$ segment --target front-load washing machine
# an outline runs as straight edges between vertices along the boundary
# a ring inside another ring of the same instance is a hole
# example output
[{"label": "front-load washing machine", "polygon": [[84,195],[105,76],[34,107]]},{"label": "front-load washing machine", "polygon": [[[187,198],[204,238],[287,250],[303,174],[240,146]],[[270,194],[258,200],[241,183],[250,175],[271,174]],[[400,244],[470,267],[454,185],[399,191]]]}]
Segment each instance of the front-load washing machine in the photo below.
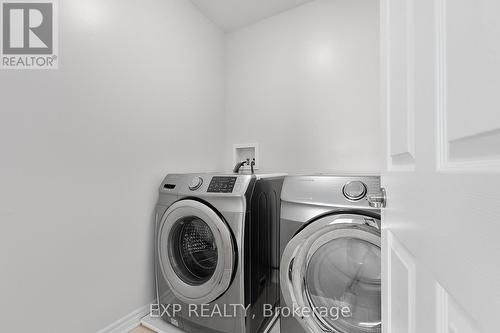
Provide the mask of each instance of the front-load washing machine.
[{"label": "front-load washing machine", "polygon": [[[381,279],[380,214],[380,178],[376,176],[318,176],[294,176],[285,178],[281,197],[282,203],[280,230],[281,238],[281,256],[280,279],[282,296],[280,309],[281,317],[281,332],[291,333],[316,332],[351,333],[370,333],[381,332]],[[368,198],[377,198],[372,201]]]},{"label": "front-load washing machine", "polygon": [[250,332],[262,332],[274,317],[267,315],[269,306],[276,307],[279,303],[279,234],[280,194],[284,177],[279,175],[207,174],[168,174],[159,188],[159,198],[156,208],[155,249],[155,267],[156,287],[159,313],[164,320],[187,332]]}]

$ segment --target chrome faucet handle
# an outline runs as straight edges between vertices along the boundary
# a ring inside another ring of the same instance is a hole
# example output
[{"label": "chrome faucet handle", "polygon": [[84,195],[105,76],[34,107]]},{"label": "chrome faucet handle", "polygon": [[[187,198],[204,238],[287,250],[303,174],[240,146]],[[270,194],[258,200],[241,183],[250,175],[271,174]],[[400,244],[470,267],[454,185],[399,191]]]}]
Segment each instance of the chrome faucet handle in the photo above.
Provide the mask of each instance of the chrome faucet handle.
[{"label": "chrome faucet handle", "polygon": [[373,194],[368,195],[367,199],[370,206],[370,207],[377,208],[385,208],[386,206],[387,197],[386,195],[386,191],[383,187],[382,189],[381,187],[380,192]]}]

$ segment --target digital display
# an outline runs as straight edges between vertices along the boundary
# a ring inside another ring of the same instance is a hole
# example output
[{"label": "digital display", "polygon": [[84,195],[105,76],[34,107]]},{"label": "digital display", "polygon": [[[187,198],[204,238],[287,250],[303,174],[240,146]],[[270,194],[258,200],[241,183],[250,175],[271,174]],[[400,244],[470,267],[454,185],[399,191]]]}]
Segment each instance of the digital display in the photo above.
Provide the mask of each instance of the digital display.
[{"label": "digital display", "polygon": [[214,176],[209,184],[207,192],[216,193],[232,193],[237,177],[236,177]]}]

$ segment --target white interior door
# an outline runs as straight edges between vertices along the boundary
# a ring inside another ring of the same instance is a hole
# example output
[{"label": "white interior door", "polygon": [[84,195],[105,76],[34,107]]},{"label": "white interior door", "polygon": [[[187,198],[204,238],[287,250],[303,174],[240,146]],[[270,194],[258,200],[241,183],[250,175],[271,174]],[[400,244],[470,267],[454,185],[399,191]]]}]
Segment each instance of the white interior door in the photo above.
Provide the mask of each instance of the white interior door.
[{"label": "white interior door", "polygon": [[500,16],[500,0],[382,0],[381,10],[384,90],[383,109],[387,127],[387,169],[381,180],[388,193],[388,204],[383,213],[383,320],[385,333],[457,333],[500,332],[498,313],[500,309]]}]

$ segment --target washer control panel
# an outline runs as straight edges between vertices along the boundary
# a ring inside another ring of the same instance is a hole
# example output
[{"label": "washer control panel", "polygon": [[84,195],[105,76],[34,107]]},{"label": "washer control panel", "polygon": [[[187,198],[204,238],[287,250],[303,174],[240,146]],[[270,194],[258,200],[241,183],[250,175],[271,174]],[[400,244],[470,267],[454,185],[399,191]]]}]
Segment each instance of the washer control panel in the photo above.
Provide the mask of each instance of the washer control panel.
[{"label": "washer control panel", "polygon": [[213,176],[207,190],[208,193],[232,193],[237,179],[237,177],[227,176]]}]

